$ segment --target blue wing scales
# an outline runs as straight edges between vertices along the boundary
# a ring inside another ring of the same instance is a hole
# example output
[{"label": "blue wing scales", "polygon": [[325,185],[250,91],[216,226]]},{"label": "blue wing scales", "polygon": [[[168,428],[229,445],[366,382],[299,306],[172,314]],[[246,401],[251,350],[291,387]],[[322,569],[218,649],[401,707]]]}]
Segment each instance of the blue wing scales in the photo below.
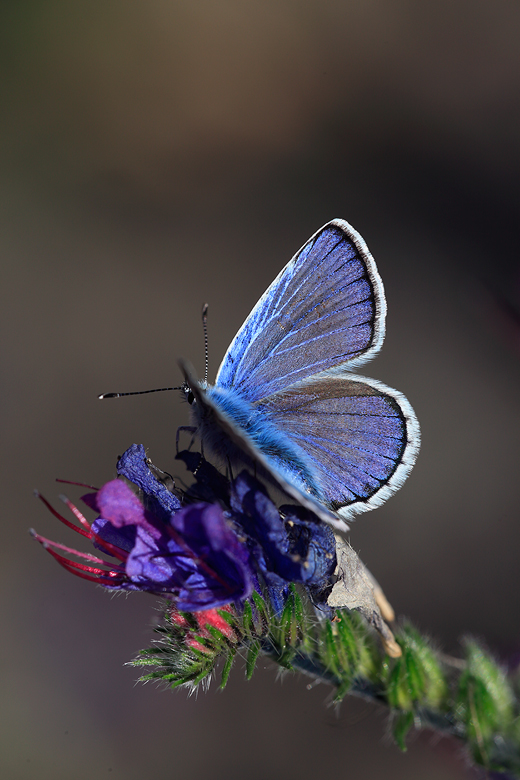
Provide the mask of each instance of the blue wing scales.
[{"label": "blue wing scales", "polygon": [[277,392],[309,376],[331,369],[339,369],[347,363],[350,368],[365,362],[377,352],[383,340],[386,306],[382,284],[374,262],[363,240],[345,220],[333,220],[315,234],[281,272],[256,305],[231,344],[223,360],[216,378],[216,386],[237,391],[244,399],[253,402]]},{"label": "blue wing scales", "polygon": [[311,377],[254,405],[266,418],[273,421],[280,432],[305,452],[318,479],[322,499],[345,519],[383,503],[405,480],[415,461],[419,446],[419,429],[416,417],[409,403],[401,394],[377,381],[345,373],[329,376]]},{"label": "blue wing scales", "polygon": [[[226,452],[229,458],[244,456],[290,490],[315,506],[318,500],[344,520],[381,504],[403,484],[415,461],[420,443],[419,427],[414,413],[405,396],[381,383],[348,372],[376,355],[384,339],[386,304],[382,283],[373,259],[360,235],[344,220],[333,220],[318,231],[283,269],[258,302],[232,342],[222,362],[213,389],[193,391],[198,403],[194,413],[201,435],[216,452]],[[338,525],[328,513],[323,519]]]}]

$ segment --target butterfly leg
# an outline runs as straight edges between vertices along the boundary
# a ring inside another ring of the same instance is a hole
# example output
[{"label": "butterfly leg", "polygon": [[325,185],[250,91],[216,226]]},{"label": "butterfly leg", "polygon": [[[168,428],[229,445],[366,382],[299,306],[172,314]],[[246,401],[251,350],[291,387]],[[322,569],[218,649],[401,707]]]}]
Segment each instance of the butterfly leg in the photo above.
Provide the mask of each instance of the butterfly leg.
[{"label": "butterfly leg", "polygon": [[192,426],[181,426],[177,429],[176,438],[176,453],[179,454],[179,437],[181,432],[188,432],[192,434],[191,440],[188,447],[188,451],[192,447],[195,439],[195,435],[197,431],[197,428]]},{"label": "butterfly leg", "polygon": [[[234,477],[233,476],[233,471],[231,461],[229,457],[226,458],[227,463],[227,467],[228,477],[230,481],[233,481]],[[255,469],[255,479],[256,477],[256,467]]]},{"label": "butterfly leg", "polygon": [[174,493],[175,489],[175,480],[173,476],[168,472],[163,471],[154,465],[150,458],[146,458],[146,464],[152,473],[156,478],[160,482],[165,485],[165,486],[169,492]]}]

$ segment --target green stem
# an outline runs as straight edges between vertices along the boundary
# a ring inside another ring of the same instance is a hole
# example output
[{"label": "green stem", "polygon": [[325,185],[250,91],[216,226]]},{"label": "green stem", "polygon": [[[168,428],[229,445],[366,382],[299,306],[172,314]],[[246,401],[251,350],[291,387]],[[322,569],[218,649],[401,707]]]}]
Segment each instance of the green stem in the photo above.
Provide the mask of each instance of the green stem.
[{"label": "green stem", "polygon": [[[156,646],[144,652],[131,664],[148,668],[141,680],[160,679],[173,686],[197,684],[214,672],[218,660],[225,659],[221,687],[225,684],[238,647],[246,658],[246,677],[252,677],[258,655],[266,656],[287,670],[296,671],[335,687],[337,703],[347,694],[358,696],[389,708],[395,741],[402,750],[406,750],[406,735],[411,728],[429,728],[465,743],[475,764],[520,780],[520,704],[512,683],[491,656],[473,641],[463,642],[465,660],[450,658],[435,650],[429,641],[410,625],[404,624],[396,632],[396,639],[402,651],[401,658],[389,658],[365,621],[355,612],[339,610],[333,620],[317,619],[309,605],[303,602],[294,588],[281,615],[275,615],[270,604],[256,593],[248,606],[239,612],[226,612],[226,620],[234,632],[231,638],[208,624],[206,637],[196,636],[191,628],[180,629],[171,623],[159,628]],[[193,649],[193,638],[199,642],[198,649]]]}]

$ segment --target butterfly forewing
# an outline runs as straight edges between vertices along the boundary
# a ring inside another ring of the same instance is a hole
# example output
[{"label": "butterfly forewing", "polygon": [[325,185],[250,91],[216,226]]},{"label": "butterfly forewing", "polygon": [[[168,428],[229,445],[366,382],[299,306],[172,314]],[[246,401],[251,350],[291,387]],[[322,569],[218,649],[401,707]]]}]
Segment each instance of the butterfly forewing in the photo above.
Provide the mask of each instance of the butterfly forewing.
[{"label": "butterfly forewing", "polygon": [[244,399],[253,402],[277,392],[309,376],[347,364],[349,368],[364,362],[378,351],[384,336],[385,300],[381,281],[372,257],[358,233],[344,220],[333,220],[316,233],[282,271],[259,301],[241,328],[224,357],[216,379],[217,386],[237,391]]}]

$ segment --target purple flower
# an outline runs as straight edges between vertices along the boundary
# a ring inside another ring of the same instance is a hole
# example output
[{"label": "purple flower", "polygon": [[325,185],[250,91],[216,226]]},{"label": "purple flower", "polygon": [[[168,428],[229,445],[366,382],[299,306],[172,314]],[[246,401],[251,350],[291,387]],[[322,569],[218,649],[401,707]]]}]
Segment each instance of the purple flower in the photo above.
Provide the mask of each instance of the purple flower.
[{"label": "purple flower", "polygon": [[169,515],[167,521],[147,510],[128,485],[118,479],[106,484],[95,495],[95,503],[100,515],[91,527],[101,550],[105,541],[129,551],[125,563],[125,573],[128,581],[118,587],[174,594],[179,609],[188,611],[213,608],[248,596],[252,588],[252,583],[248,552],[228,524],[223,511],[218,504],[198,503],[181,508]]},{"label": "purple flower", "polygon": [[276,613],[282,612],[291,582],[300,582],[305,585],[314,604],[327,613],[326,599],[333,583],[333,577],[336,566],[336,545],[334,535],[330,527],[322,522],[310,511],[301,506],[285,505],[279,508],[271,501],[263,484],[244,470],[231,484],[212,466],[195,453],[183,451],[178,456],[195,475],[196,483],[189,489],[193,496],[216,495],[230,507],[233,520],[241,536],[245,536],[256,570],[256,582],[258,590],[266,589]]},{"label": "purple flower", "polygon": [[[80,552],[33,533],[59,563],[75,574],[111,589],[146,591],[171,598],[177,610],[188,611],[209,610],[246,599],[254,587],[258,590],[267,589],[276,611],[281,608],[290,582],[304,582],[316,604],[325,601],[336,562],[333,533],[307,510],[296,506],[276,507],[260,482],[244,471],[232,483],[196,453],[184,452],[179,455],[196,477],[194,484],[184,492],[176,491],[171,477],[155,468],[147,459],[143,445],[132,445],[119,460],[117,466],[119,478],[107,483],[100,489],[83,497],[84,502],[99,515],[92,525],[72,503],[64,499],[80,523],[79,527],[62,517],[43,499],[45,503],[60,520],[91,540],[101,554],[117,559],[115,564],[93,554]],[[78,556],[83,562],[70,559],[70,555]]]},{"label": "purple flower", "polygon": [[[251,592],[253,584],[249,552],[230,526],[223,510],[218,503],[196,503],[181,507],[180,501],[155,477],[146,462],[144,448],[134,445],[119,462],[118,471],[128,470],[128,462],[134,461],[134,471],[129,470],[143,493],[143,502],[123,480],[117,479],[106,484],[95,493],[84,497],[85,503],[98,511],[99,516],[91,526],[75,506],[65,501],[84,527],[78,528],[54,512],[65,523],[89,538],[102,553],[116,557],[120,562],[114,565],[96,556],[74,550],[33,534],[60,563],[71,572],[111,589],[147,591],[172,596],[180,610],[190,611],[213,608],[246,598]],[[81,557],[89,564],[76,562],[63,555],[61,551]]]}]

